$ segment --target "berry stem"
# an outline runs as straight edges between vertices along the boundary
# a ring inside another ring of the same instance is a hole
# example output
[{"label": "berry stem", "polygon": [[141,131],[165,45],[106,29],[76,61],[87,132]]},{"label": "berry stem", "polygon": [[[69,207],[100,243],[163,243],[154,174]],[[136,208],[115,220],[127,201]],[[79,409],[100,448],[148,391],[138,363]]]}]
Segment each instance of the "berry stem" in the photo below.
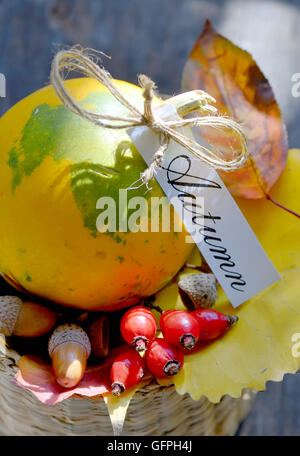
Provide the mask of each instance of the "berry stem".
[{"label": "berry stem", "polygon": [[187,334],[183,336],[182,336],[180,340],[180,344],[185,348],[189,350],[194,348],[195,344],[195,337],[191,334]]},{"label": "berry stem", "polygon": [[112,394],[116,396],[120,396],[123,391],[125,390],[125,386],[123,384],[115,382],[115,383],[112,384]]},{"label": "berry stem", "polygon": [[235,316],[230,315],[226,315],[227,320],[228,324],[228,327],[232,326],[235,323],[239,320],[239,317],[235,315]]},{"label": "berry stem", "polygon": [[170,360],[165,364],[164,369],[165,374],[169,376],[173,376],[177,374],[179,372],[180,368],[180,362],[179,362],[175,360]]},{"label": "berry stem", "polygon": [[139,352],[143,351],[147,349],[148,342],[149,342],[147,338],[142,336],[139,336],[135,338],[132,343],[132,347]]},{"label": "berry stem", "polygon": [[161,307],[151,304],[150,305],[149,307],[151,307],[149,308],[155,310],[161,314],[163,313],[163,309],[162,311]]}]

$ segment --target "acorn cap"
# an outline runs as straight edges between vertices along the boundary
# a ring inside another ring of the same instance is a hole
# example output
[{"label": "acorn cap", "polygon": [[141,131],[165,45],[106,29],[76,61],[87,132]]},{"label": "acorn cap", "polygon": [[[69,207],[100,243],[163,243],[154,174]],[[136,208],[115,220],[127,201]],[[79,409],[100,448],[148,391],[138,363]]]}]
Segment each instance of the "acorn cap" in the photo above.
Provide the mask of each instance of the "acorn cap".
[{"label": "acorn cap", "polygon": [[71,342],[80,344],[84,349],[86,353],[87,359],[90,355],[91,351],[91,346],[89,338],[85,331],[79,326],[74,324],[64,324],[57,327],[52,334],[49,340],[48,347],[48,351],[51,359],[53,354],[57,347],[65,343]]},{"label": "acorn cap", "polygon": [[13,333],[18,317],[23,301],[19,297],[13,296],[0,296],[0,332],[6,336],[11,336]]},{"label": "acorn cap", "polygon": [[212,307],[214,304],[217,296],[216,289],[216,279],[213,273],[199,273],[197,274],[192,274],[188,275],[178,282],[178,286],[181,298],[183,302],[190,311],[203,307],[208,308]]}]

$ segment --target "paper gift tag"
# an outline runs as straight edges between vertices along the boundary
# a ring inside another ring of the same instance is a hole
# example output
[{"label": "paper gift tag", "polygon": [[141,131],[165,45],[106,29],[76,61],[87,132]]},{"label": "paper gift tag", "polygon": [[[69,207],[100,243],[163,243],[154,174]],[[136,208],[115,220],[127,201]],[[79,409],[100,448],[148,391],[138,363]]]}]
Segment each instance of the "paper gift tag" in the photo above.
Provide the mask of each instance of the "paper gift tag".
[{"label": "paper gift tag", "polygon": [[[162,166],[158,168],[155,177],[158,182],[178,213],[197,246],[220,283],[232,304],[235,308],[281,278],[278,274],[230,193],[215,170],[195,157],[182,146],[171,139],[168,149],[165,154]],[[159,136],[146,126],[131,128],[128,133],[136,147],[148,165],[152,164],[153,156],[159,146]],[[178,113],[173,106],[169,105],[155,110],[155,115],[165,119],[179,119]],[[181,131],[186,136],[192,137],[190,130],[185,128]]]}]

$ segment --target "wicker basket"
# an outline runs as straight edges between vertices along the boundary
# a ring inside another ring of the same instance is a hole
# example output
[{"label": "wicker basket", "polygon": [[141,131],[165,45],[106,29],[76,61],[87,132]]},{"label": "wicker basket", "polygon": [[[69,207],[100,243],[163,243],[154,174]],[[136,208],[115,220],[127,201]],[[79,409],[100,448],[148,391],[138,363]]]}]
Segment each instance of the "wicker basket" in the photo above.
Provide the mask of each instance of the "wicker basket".
[{"label": "wicker basket", "polygon": [[[164,436],[168,435],[181,436],[204,435],[233,435],[241,422],[250,410],[255,394],[249,390],[245,390],[241,398],[235,399],[228,396],[224,397],[219,404],[212,404],[204,397],[196,402],[187,394],[183,396],[177,394],[173,386],[163,387],[156,384],[146,387],[135,394],[129,406],[122,434],[140,436],[148,435],[155,436]],[[58,436],[65,435],[86,436],[90,435],[105,436],[112,435],[112,427],[105,403],[102,398],[91,399],[74,397],[66,400],[54,406],[46,406],[41,403],[28,391],[14,385],[12,381],[17,371],[17,364],[19,356],[16,352],[5,345],[4,341],[0,336],[0,434],[4,435],[27,436],[36,436],[45,435]]]}]

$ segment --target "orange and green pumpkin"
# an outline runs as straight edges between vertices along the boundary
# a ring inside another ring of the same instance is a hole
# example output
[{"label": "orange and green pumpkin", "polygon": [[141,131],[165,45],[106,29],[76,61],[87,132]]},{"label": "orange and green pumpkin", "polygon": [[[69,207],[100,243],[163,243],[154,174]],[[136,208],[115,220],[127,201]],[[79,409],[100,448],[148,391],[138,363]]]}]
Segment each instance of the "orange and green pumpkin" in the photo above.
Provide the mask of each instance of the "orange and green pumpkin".
[{"label": "orange and green pumpkin", "polygon": [[[31,293],[64,305],[93,310],[112,310],[134,304],[142,297],[150,295],[160,289],[171,279],[184,263],[193,246],[185,242],[186,231],[178,232],[129,232],[101,233],[97,230],[96,221],[100,211],[96,207],[97,200],[103,196],[112,196],[116,201],[118,210],[118,189],[126,189],[139,178],[146,165],[125,131],[100,128],[72,113],[61,104],[52,87],[48,86],[32,94],[11,108],[0,120],[0,271],[7,280]],[[126,111],[102,85],[88,77],[66,81],[66,85],[70,92],[85,108],[104,113],[124,115]],[[114,81],[121,92],[142,109],[143,99],[139,87],[120,81]],[[152,196],[163,197],[163,192],[157,183],[153,182],[151,191],[146,194],[148,201]],[[141,187],[128,196],[145,196],[145,187]]]}]

